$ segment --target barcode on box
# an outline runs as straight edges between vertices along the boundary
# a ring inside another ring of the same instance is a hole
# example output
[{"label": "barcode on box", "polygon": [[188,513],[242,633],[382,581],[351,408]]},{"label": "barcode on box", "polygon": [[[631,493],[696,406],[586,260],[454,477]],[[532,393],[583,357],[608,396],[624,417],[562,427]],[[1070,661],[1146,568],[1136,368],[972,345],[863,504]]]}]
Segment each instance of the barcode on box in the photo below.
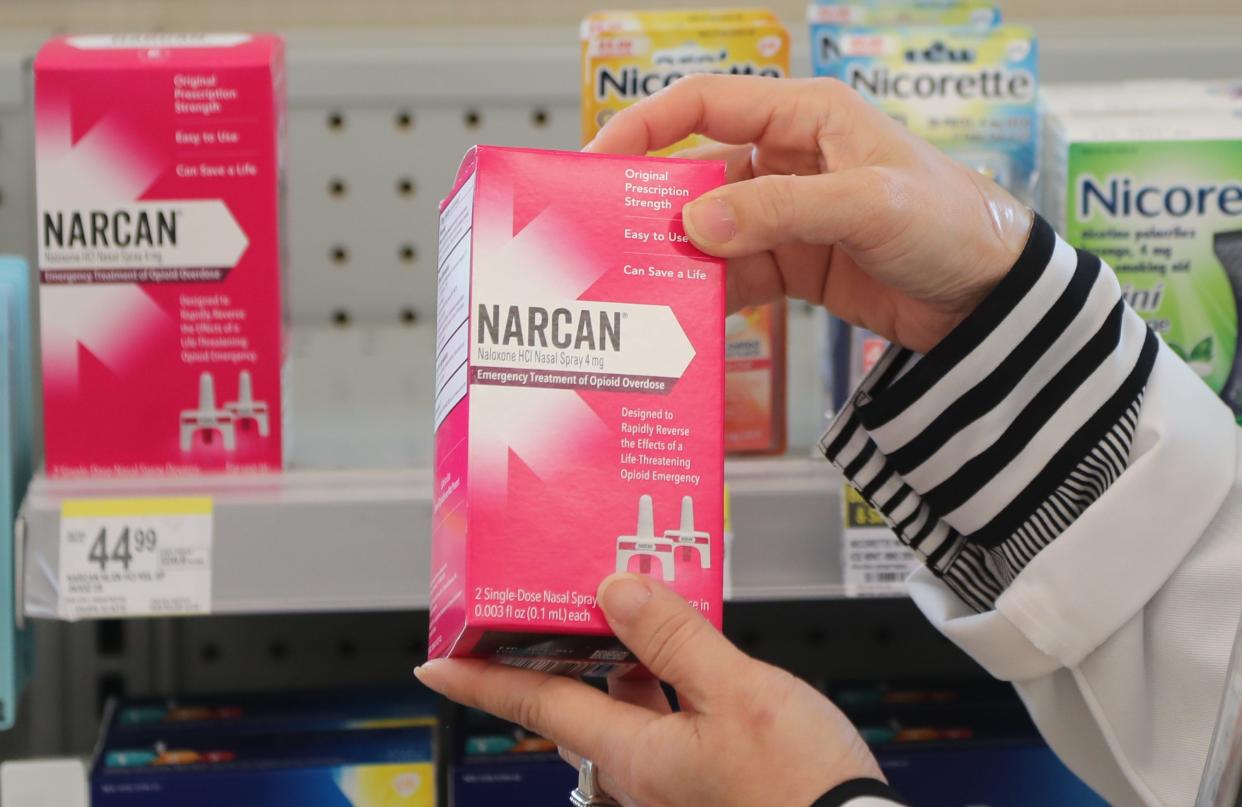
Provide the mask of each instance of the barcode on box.
[{"label": "barcode on box", "polygon": [[630,663],[619,664],[615,663],[579,662],[542,658],[501,657],[496,660],[507,666],[556,675],[590,677],[605,677],[627,672],[635,666]]}]

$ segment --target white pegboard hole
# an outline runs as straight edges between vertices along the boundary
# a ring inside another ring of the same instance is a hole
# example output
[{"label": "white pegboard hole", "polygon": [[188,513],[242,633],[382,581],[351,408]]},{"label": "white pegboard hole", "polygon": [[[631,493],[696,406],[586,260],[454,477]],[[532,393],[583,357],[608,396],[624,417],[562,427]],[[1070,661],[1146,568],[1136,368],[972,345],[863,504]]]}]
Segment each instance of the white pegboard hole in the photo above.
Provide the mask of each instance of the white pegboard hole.
[{"label": "white pegboard hole", "polygon": [[344,245],[335,245],[329,251],[329,257],[334,266],[344,267],[349,261],[349,251]]},{"label": "white pegboard hole", "polygon": [[338,327],[347,327],[351,321],[351,316],[347,309],[339,308],[332,312],[332,323]]},{"label": "white pegboard hole", "polygon": [[327,127],[330,131],[337,132],[343,131],[346,126],[346,118],[343,112],[337,111],[331,111],[326,118],[326,123]]},{"label": "white pegboard hole", "polygon": [[400,261],[405,264],[412,264],[416,262],[418,255],[417,249],[415,245],[411,243],[407,243],[401,245],[398,249],[398,256]]},{"label": "white pegboard hole", "polygon": [[347,194],[348,186],[344,179],[334,178],[328,182],[328,192],[330,197],[337,199],[343,198]]},{"label": "white pegboard hole", "polygon": [[483,117],[482,112],[476,109],[467,109],[463,116],[463,123],[466,128],[472,130],[480,128],[483,122]]},{"label": "white pegboard hole", "polygon": [[417,188],[415,181],[409,177],[399,177],[396,183],[396,191],[398,195],[404,198],[409,198],[415,195]]},{"label": "white pegboard hole", "polygon": [[536,128],[545,128],[549,125],[551,117],[547,109],[537,108],[531,112],[531,123]]},{"label": "white pegboard hole", "polygon": [[399,317],[402,324],[409,326],[413,326],[417,324],[418,320],[418,316],[417,311],[413,308],[405,308],[400,311]]},{"label": "white pegboard hole", "polygon": [[396,114],[394,120],[396,128],[400,131],[407,131],[413,128],[414,122],[414,116],[409,110],[399,110]]}]

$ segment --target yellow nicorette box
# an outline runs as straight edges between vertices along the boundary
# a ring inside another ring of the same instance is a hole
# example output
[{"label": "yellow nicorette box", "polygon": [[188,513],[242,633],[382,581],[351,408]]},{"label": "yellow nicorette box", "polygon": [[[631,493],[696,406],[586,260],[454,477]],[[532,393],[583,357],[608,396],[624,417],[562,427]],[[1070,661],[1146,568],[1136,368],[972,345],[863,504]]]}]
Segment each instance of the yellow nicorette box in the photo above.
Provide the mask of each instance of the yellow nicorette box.
[{"label": "yellow nicorette box", "polygon": [[[590,141],[614,113],[660,90],[683,76],[695,73],[711,73],[781,77],[789,76],[789,34],[773,12],[761,9],[700,9],[653,11],[599,11],[584,18],[581,30],[582,64],[582,118],[584,143]],[[656,153],[666,154],[711,141],[695,135]]]}]

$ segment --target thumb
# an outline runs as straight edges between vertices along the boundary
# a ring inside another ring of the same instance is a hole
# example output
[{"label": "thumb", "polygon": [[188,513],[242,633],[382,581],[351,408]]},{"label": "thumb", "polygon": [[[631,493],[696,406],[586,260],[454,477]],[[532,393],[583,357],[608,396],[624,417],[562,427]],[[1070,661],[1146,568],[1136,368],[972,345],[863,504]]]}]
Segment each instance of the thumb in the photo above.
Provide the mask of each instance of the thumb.
[{"label": "thumb", "polygon": [[752,661],[737,649],[698,612],[676,593],[654,580],[633,574],[615,574],[604,580],[597,593],[597,600],[615,634],[650,672],[669,684],[696,703],[704,703],[732,692],[741,670],[739,666]]},{"label": "thumb", "polygon": [[847,240],[882,212],[884,198],[892,199],[889,178],[872,168],[858,168],[835,173],[809,176],[767,175],[723,186],[707,193],[683,208],[683,222],[686,233],[700,250],[715,256],[734,257],[756,254],[784,244],[799,243],[830,245]]}]

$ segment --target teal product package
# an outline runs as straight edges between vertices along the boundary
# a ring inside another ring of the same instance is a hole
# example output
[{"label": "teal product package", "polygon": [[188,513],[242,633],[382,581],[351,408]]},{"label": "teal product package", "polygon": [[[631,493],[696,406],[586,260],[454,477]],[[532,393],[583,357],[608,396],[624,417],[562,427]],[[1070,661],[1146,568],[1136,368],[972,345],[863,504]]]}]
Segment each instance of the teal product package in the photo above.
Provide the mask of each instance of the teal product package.
[{"label": "teal product package", "polygon": [[1165,341],[1242,418],[1242,354],[1239,349],[1239,311],[1242,307],[1242,116],[1226,109],[1193,114],[1086,114],[1054,117],[1046,127],[1049,157],[1044,198],[1045,214],[1072,245],[1098,254],[1116,271],[1125,299]]},{"label": "teal product package", "polygon": [[18,699],[31,670],[33,656],[31,631],[17,629],[14,585],[16,580],[14,534],[16,515],[30,477],[33,460],[33,439],[29,275],[26,263],[17,258],[0,257],[0,729],[9,729],[15,723]]},{"label": "teal product package", "polygon": [[915,133],[966,165],[989,176],[1027,203],[1034,199],[1038,134],[1038,45],[1031,30],[1022,26],[1001,25],[984,28],[940,26],[850,26],[837,35],[834,58],[814,59],[815,73],[839,78]]},{"label": "teal product package", "polygon": [[22,490],[17,493],[19,499],[33,471],[35,422],[34,415],[33,365],[34,357],[31,282],[30,270],[24,259],[8,256],[0,256],[0,284],[11,289],[15,316],[12,329],[11,351],[14,357],[13,374],[16,384],[13,391],[15,404],[13,430],[16,477],[21,483]]}]

